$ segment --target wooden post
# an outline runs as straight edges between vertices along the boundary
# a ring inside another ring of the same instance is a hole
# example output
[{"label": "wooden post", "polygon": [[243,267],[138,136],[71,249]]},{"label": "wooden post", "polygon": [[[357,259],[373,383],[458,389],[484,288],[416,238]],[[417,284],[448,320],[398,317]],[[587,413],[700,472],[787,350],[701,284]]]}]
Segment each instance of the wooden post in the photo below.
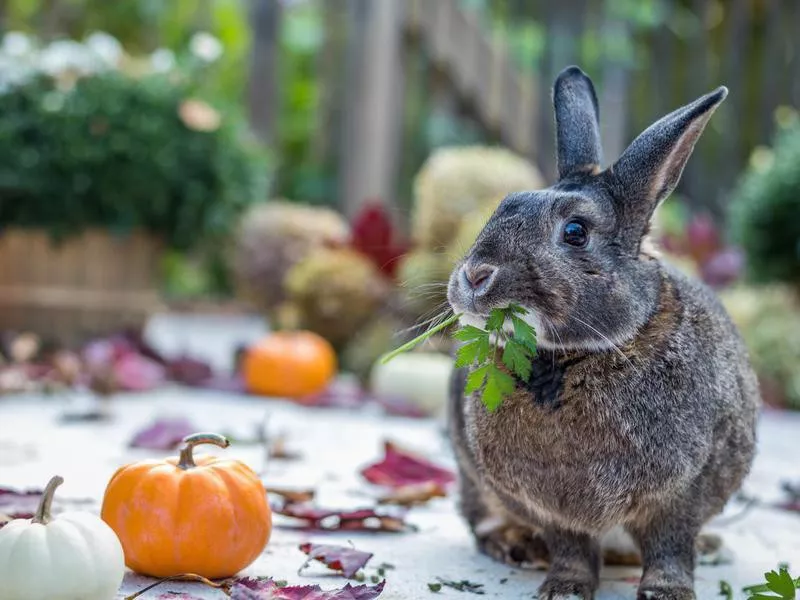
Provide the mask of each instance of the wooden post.
[{"label": "wooden post", "polygon": [[277,87],[280,25],[281,17],[281,0],[251,0],[251,12],[252,34],[250,68],[247,96],[247,102],[250,122],[253,129],[263,142],[270,144],[274,141],[276,117],[279,111]]},{"label": "wooden post", "polygon": [[348,100],[345,104],[345,129],[343,153],[342,208],[346,215],[353,215],[365,200],[378,197],[390,206],[394,206],[396,178],[398,171],[404,85],[402,53],[405,3],[394,0],[350,0],[356,19],[350,21],[356,30],[351,34],[351,82]]}]

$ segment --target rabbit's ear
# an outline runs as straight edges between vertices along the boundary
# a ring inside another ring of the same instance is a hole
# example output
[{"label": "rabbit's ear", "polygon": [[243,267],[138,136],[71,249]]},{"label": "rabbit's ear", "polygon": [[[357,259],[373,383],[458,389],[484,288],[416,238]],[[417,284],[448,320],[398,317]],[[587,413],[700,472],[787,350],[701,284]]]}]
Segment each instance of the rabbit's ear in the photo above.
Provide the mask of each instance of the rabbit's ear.
[{"label": "rabbit's ear", "polygon": [[624,231],[632,237],[631,241],[635,246],[648,231],[650,221],[657,207],[675,188],[698,139],[715,110],[728,95],[727,87],[721,86],[714,91],[667,115],[649,127],[634,140],[608,172],[614,182],[624,218]]},{"label": "rabbit's ear", "polygon": [[597,98],[592,81],[578,66],[569,66],[558,75],[554,85],[553,99],[555,112],[558,170],[560,180],[576,172],[592,173],[598,171],[602,158],[602,151],[599,127],[599,114]]}]

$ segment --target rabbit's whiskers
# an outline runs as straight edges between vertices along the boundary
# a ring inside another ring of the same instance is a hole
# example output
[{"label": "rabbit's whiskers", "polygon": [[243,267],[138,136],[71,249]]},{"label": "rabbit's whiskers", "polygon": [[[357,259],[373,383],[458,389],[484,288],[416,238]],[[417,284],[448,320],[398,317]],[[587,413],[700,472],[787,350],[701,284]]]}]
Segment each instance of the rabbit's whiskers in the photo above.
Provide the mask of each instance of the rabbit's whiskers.
[{"label": "rabbit's whiskers", "polygon": [[632,367],[634,371],[638,373],[638,370],[635,366],[619,347],[619,346],[608,337],[596,328],[576,315],[571,315],[576,321],[589,329],[606,341],[616,353]]}]

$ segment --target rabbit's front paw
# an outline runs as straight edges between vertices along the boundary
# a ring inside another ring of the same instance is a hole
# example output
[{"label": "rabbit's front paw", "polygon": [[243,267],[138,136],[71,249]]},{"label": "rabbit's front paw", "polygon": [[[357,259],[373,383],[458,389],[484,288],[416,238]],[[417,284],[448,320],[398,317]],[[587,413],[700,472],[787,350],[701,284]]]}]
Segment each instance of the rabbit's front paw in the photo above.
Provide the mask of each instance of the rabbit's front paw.
[{"label": "rabbit's front paw", "polygon": [[500,562],[516,567],[523,567],[531,569],[543,569],[547,567],[548,561],[548,553],[544,539],[539,533],[528,528],[509,524],[478,536],[477,541],[478,547],[481,552]]},{"label": "rabbit's front paw", "polygon": [[696,600],[696,596],[692,588],[678,585],[674,586],[665,585],[653,586],[644,584],[638,589],[637,600]]},{"label": "rabbit's front paw", "polygon": [[569,571],[549,574],[538,591],[538,600],[592,600],[594,597],[594,592],[596,588],[596,581],[588,574]]}]

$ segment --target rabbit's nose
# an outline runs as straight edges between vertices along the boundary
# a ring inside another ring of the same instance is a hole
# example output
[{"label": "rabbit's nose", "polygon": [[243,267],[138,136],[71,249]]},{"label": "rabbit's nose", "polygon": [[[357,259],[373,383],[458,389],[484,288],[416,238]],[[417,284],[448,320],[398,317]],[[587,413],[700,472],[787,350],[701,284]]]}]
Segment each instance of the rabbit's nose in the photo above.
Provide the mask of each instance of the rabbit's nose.
[{"label": "rabbit's nose", "polygon": [[478,266],[465,265],[462,272],[468,288],[474,292],[480,294],[487,290],[490,286],[497,272],[497,268],[489,265],[476,265]]}]

